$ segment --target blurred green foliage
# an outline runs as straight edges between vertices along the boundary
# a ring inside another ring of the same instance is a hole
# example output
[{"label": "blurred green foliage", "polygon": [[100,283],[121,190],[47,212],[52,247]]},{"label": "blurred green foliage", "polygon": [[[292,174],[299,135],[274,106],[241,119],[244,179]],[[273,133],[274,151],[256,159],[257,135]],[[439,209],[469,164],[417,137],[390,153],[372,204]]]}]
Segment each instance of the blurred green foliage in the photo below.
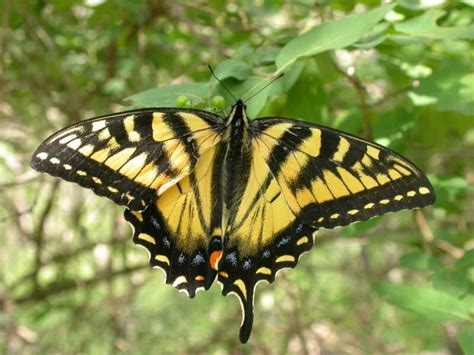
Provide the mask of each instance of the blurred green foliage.
[{"label": "blurred green foliage", "polygon": [[[381,7],[379,1],[307,0],[290,1],[176,1],[84,0],[24,1],[2,0],[0,6],[2,18],[0,37],[0,210],[1,266],[0,291],[3,307],[0,319],[0,342],[5,353],[209,353],[411,353],[426,352],[474,354],[474,146],[473,1],[403,0]],[[402,212],[335,230],[318,232],[313,250],[302,258],[297,269],[280,273],[274,285],[260,285],[256,300],[256,318],[250,343],[242,347],[237,338],[240,311],[237,300],[222,299],[218,286],[192,300],[164,285],[162,273],[148,269],[146,252],[132,245],[130,228],[124,223],[119,207],[76,186],[33,173],[28,165],[32,151],[48,134],[72,122],[130,107],[163,106],[198,107],[225,112],[233,100],[209,74],[208,64],[236,97],[248,97],[281,73],[286,74],[248,102],[249,114],[300,118],[368,137],[409,157],[428,174],[439,196],[434,207],[414,212]]]}]

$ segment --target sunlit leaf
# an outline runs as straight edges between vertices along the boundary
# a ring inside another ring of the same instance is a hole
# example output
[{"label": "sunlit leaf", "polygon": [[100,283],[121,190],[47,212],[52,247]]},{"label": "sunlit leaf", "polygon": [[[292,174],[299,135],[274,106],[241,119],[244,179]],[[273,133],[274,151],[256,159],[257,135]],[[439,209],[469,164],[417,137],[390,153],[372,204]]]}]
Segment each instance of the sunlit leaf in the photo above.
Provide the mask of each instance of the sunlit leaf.
[{"label": "sunlit leaf", "polygon": [[276,58],[276,65],[280,70],[302,57],[314,55],[328,50],[346,47],[356,42],[368,31],[376,24],[383,19],[386,14],[394,8],[395,4],[386,4],[382,6],[368,11],[362,14],[348,16],[344,18],[324,23],[312,29],[293,39],[285,45]]},{"label": "sunlit leaf", "polygon": [[374,285],[375,290],[391,304],[395,306],[419,315],[436,322],[445,322],[449,321],[456,322],[469,322],[474,323],[474,303],[463,300],[452,296],[448,294],[434,289],[417,287],[402,284],[384,283],[378,283]]},{"label": "sunlit leaf", "polygon": [[474,25],[467,26],[447,27],[442,27],[438,26],[437,21],[447,13],[441,10],[433,9],[415,18],[399,23],[395,24],[395,30],[414,36],[436,39],[474,39]]},{"label": "sunlit leaf", "polygon": [[187,96],[193,105],[202,102],[203,98],[208,96],[210,84],[206,83],[185,83],[187,84],[182,84],[157,88],[151,89],[126,98],[125,101],[132,101],[130,106],[137,107],[175,107],[177,98],[181,96]]},{"label": "sunlit leaf", "polygon": [[424,106],[433,104],[437,102],[439,100],[435,97],[426,95],[421,95],[416,93],[410,90],[407,94],[415,106]]},{"label": "sunlit leaf", "polygon": [[399,0],[398,3],[400,6],[411,10],[420,10],[427,9],[441,5],[447,2],[445,1],[447,0]]}]

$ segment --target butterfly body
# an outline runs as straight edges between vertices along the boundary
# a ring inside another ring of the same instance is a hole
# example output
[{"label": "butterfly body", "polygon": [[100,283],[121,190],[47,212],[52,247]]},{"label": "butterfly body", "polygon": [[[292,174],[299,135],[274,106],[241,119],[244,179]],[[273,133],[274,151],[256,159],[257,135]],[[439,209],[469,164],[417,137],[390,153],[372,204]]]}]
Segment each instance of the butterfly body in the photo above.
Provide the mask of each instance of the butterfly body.
[{"label": "butterfly body", "polygon": [[261,281],[273,282],[279,269],[296,266],[300,255],[312,248],[314,232],[321,228],[332,228],[363,220],[392,211],[422,207],[433,203],[435,196],[430,183],[420,170],[409,161],[384,147],[330,128],[284,118],[264,118],[248,120],[243,102],[238,100],[226,119],[206,111],[172,108],[141,109],[87,120],[61,130],[44,141],[33,155],[31,167],[79,184],[126,207],[125,218],[133,227],[133,241],[150,251],[150,265],[165,270],[166,282],[194,297],[199,289],[207,290],[216,278],[222,285],[222,294],[236,294],[242,304],[243,320],[240,331],[240,340],[245,343],[250,336],[253,320],[253,302],[255,286]]}]

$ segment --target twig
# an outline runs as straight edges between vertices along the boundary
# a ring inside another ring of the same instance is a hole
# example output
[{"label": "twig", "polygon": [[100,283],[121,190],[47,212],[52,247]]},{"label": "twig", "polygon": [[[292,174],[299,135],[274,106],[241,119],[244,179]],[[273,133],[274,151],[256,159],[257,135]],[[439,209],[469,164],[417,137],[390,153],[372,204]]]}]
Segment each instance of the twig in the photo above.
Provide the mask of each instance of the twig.
[{"label": "twig", "polygon": [[35,244],[35,264],[34,268],[35,272],[34,277],[34,284],[35,288],[39,288],[38,277],[37,277],[42,264],[42,254],[44,234],[44,226],[47,219],[52,209],[58,188],[60,180],[55,180],[52,185],[50,195],[48,198],[45,206],[39,217],[38,222],[32,233],[32,239]]},{"label": "twig", "polygon": [[0,92],[0,102],[3,102],[4,86],[4,81],[3,79],[4,77],[6,59],[7,45],[7,41],[6,39],[9,32],[9,26],[11,10],[11,5],[12,1],[8,0],[5,0],[3,7],[3,15],[2,26],[0,32]]},{"label": "twig", "polygon": [[[74,250],[67,252],[55,254],[49,258],[42,261],[42,267],[49,266],[53,264],[58,264],[66,262],[70,259],[81,256],[84,253],[88,252],[97,246],[97,242],[93,242],[82,246]],[[32,271],[16,280],[13,284],[7,287],[13,292],[19,287],[23,285],[34,277],[37,271]],[[129,241],[129,238],[123,238],[119,239],[115,238],[112,238],[100,243],[107,245],[111,247],[115,244],[121,244]]]},{"label": "twig", "polygon": [[33,174],[28,173],[18,177],[15,181],[7,182],[0,183],[0,190],[9,188],[13,187],[17,187],[17,186],[26,184],[39,179],[41,178],[41,175],[37,174],[31,175]]},{"label": "twig", "polygon": [[442,240],[436,240],[430,228],[422,211],[417,209],[414,213],[416,222],[425,242],[429,245],[434,245],[439,249],[444,251],[451,255],[453,258],[458,259],[464,255],[464,251],[462,249],[458,248],[447,242]]},{"label": "twig", "polygon": [[383,97],[376,101],[370,104],[369,105],[370,108],[374,108],[378,106],[380,106],[384,104],[388,101],[400,95],[404,94],[410,90],[411,90],[416,87],[416,83],[412,83],[410,84],[402,87],[394,91],[389,93]]},{"label": "twig", "polygon": [[372,124],[369,113],[369,107],[366,100],[366,89],[358,77],[354,74],[350,74],[345,71],[341,68],[338,65],[333,59],[332,63],[336,71],[343,75],[355,89],[358,98],[360,111],[363,119],[364,125],[364,129],[363,136],[367,139],[372,139]]},{"label": "twig", "polygon": [[145,268],[149,268],[149,263],[145,264],[113,271],[112,273],[105,272],[98,275],[96,277],[84,280],[68,280],[64,282],[53,283],[48,287],[44,289],[36,289],[31,293],[13,300],[14,304],[21,304],[36,301],[41,301],[56,295],[79,287],[83,287],[85,288],[96,284],[108,279],[110,277],[117,277],[135,272]]}]

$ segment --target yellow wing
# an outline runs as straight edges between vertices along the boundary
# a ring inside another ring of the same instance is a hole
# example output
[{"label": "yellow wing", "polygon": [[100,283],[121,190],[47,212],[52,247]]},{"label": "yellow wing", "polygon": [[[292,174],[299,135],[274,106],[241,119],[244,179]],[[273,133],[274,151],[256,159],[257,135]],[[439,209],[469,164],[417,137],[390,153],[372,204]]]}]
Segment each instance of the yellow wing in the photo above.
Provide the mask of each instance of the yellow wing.
[{"label": "yellow wing", "polygon": [[316,228],[323,227],[331,228],[363,220],[392,211],[422,207],[432,204],[435,198],[434,190],[425,175],[412,163],[387,148],[329,128],[286,119],[262,119],[254,122],[254,134],[256,147],[267,164],[281,189],[290,208],[303,222]]},{"label": "yellow wing", "polygon": [[220,131],[223,127],[222,119],[218,116],[204,111],[177,109],[143,109],[99,117],[78,123],[53,134],[40,145],[34,154],[31,163],[34,169],[77,183],[84,187],[92,189],[96,194],[105,196],[134,210],[141,210],[178,181],[191,173],[201,155],[220,141]]}]

